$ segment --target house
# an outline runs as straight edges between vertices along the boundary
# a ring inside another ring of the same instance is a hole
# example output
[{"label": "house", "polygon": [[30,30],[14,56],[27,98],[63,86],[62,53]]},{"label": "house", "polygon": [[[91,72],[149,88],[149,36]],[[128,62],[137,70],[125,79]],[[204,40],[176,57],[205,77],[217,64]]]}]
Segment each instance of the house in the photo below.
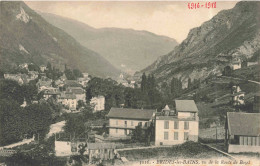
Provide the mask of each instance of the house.
[{"label": "house", "polygon": [[27,77],[28,81],[28,82],[32,80],[34,80],[38,78],[39,73],[36,71],[29,71],[28,74],[28,79]]},{"label": "house", "polygon": [[19,83],[17,84],[21,84],[20,85],[28,83],[27,77],[26,74],[4,74],[4,78],[6,79],[13,80],[17,82]]},{"label": "house", "polygon": [[40,71],[43,72],[46,70],[47,70],[47,66],[43,65],[40,66]]},{"label": "house", "polygon": [[80,100],[82,100],[84,103],[86,100],[86,95],[84,89],[81,87],[69,87],[65,90],[69,93],[71,93],[75,94],[77,102]]},{"label": "house", "polygon": [[36,84],[37,87],[39,92],[50,87],[51,87],[52,83],[52,80],[44,76],[41,77],[41,78]]},{"label": "house", "polygon": [[240,59],[236,59],[238,60],[233,61],[231,65],[232,70],[236,70],[241,68],[242,64],[241,60]]},{"label": "house", "polygon": [[51,97],[53,97],[55,99],[59,98],[61,94],[58,88],[48,87],[46,87],[43,91],[43,98],[46,100]]},{"label": "house", "polygon": [[67,81],[67,78],[65,74],[63,74],[60,78],[60,80],[64,82],[66,79]]},{"label": "house", "polygon": [[88,78],[89,76],[89,74],[87,73],[82,73],[83,77],[84,78]]},{"label": "house", "polygon": [[92,163],[93,159],[98,159],[102,161],[105,160],[109,160],[114,159],[115,155],[115,144],[111,143],[87,143],[86,152],[84,154],[86,153],[89,157],[89,162]]},{"label": "house", "polygon": [[156,111],[154,110],[144,109],[140,109],[120,108],[111,108],[107,116],[109,119],[109,135],[113,137],[127,137],[135,128],[135,127],[139,125],[144,128],[149,126],[149,123],[152,123],[153,119],[154,116]]},{"label": "house", "polygon": [[79,78],[77,79],[78,83],[82,85],[84,87],[86,87],[88,82],[90,81],[90,78],[86,77],[82,77],[84,78]]},{"label": "house", "polygon": [[93,107],[94,108],[94,112],[101,111],[105,109],[105,97],[103,96],[96,96],[98,97],[93,97],[90,102],[90,103]]},{"label": "house", "polygon": [[245,92],[242,91],[239,86],[233,86],[231,92],[231,102],[234,106],[239,105],[244,105],[245,103],[244,98],[245,96]]},{"label": "house", "polygon": [[247,62],[247,67],[251,66],[258,65],[258,61],[254,62]]},{"label": "house", "polygon": [[72,141],[67,141],[55,140],[55,155],[59,157],[61,157],[73,155],[77,155],[79,154],[78,150],[79,152],[79,147],[80,145],[84,145],[85,143],[86,142]]},{"label": "house", "polygon": [[161,113],[157,113],[156,115],[155,122],[155,144],[156,146],[165,145],[171,145],[180,144],[185,142],[189,140],[189,141],[193,141],[197,142],[198,140],[199,125],[198,110],[194,100],[175,100],[176,110],[170,110],[170,109],[166,107]]},{"label": "house", "polygon": [[228,153],[234,153],[251,152],[255,152],[260,153],[260,113],[253,113],[231,112],[227,112],[226,122],[225,127],[225,142]]},{"label": "house", "polygon": [[253,108],[253,112],[258,113],[260,113],[260,94],[258,94],[254,96]]},{"label": "house", "polygon": [[66,106],[71,110],[76,110],[77,104],[76,98],[75,94],[71,93],[61,93],[61,95],[58,100],[58,102],[59,102]]},{"label": "house", "polygon": [[64,83],[66,85],[64,85],[66,89],[69,87],[82,87],[81,83],[80,85],[76,80],[65,80]]},{"label": "house", "polygon": [[24,64],[21,64],[18,66],[22,69],[24,69],[28,70],[28,64],[26,63],[22,63]]}]

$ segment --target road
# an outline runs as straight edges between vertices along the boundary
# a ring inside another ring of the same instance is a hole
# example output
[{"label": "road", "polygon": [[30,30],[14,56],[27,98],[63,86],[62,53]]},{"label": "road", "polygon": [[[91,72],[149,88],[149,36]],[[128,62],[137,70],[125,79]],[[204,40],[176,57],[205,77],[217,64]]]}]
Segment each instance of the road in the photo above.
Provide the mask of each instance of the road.
[{"label": "road", "polygon": [[[238,80],[243,81],[245,81],[245,79],[238,78],[234,77],[222,76],[220,77],[226,78]],[[254,83],[260,85],[260,82],[255,81],[251,80],[246,80],[249,82]]]},{"label": "road", "polygon": [[65,121],[62,121],[51,125],[50,128],[50,130],[46,137],[48,138],[54,134],[56,133],[60,133],[60,132],[64,131],[63,128],[65,125]]}]

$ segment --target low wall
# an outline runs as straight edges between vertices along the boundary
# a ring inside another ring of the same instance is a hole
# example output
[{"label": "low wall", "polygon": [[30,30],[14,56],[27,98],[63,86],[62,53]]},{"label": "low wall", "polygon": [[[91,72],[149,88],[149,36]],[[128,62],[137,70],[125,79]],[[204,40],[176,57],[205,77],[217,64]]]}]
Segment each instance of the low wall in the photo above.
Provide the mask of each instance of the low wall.
[{"label": "low wall", "polygon": [[228,153],[234,153],[247,152],[260,153],[260,146],[255,146],[239,145],[235,145],[229,144],[228,149]]}]

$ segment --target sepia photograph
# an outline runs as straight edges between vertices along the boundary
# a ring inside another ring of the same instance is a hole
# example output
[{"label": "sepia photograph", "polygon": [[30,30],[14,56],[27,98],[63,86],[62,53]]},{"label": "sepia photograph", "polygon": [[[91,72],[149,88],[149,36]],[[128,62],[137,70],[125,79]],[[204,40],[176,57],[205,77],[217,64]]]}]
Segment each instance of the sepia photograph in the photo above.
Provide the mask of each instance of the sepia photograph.
[{"label": "sepia photograph", "polygon": [[0,166],[115,166],[119,165],[134,166],[260,166],[260,1],[234,1],[148,0],[133,0],[125,1],[95,0],[19,1],[0,0]]}]

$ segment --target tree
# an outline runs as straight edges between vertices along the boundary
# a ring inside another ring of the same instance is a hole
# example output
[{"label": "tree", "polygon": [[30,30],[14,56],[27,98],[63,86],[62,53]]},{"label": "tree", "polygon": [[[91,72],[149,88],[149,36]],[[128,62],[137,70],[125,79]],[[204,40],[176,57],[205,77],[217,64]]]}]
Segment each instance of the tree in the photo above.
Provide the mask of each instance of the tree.
[{"label": "tree", "polygon": [[1,123],[0,128],[0,145],[5,145],[13,143],[18,141],[22,139],[23,138],[22,125],[22,120],[21,113],[22,113],[21,109],[19,105],[15,100],[9,99],[3,99],[1,100],[0,101],[0,119]]},{"label": "tree", "polygon": [[15,81],[13,80],[0,80],[0,99],[6,99],[15,100],[19,104],[21,105],[24,101],[24,95],[22,87]]},{"label": "tree", "polygon": [[230,66],[226,66],[224,69],[223,73],[221,73],[225,76],[231,76],[232,74],[232,70]]},{"label": "tree", "polygon": [[49,132],[50,126],[52,122],[52,110],[50,106],[46,103],[39,103],[41,104],[35,104],[29,105],[29,106],[24,108],[23,113],[23,129],[24,133],[31,134],[29,135],[35,134],[39,134],[41,140],[45,138],[45,135]]},{"label": "tree", "polygon": [[171,91],[173,98],[175,98],[179,96],[180,96],[180,95],[182,91],[182,84],[181,80],[178,79],[173,77],[172,81],[171,82]]},{"label": "tree", "polygon": [[65,118],[66,122],[64,127],[65,133],[69,134],[74,137],[75,135],[75,137],[84,136],[86,130],[85,123],[86,121],[84,117],[80,115],[74,114],[66,114]]},{"label": "tree", "polygon": [[188,78],[188,89],[191,89],[191,85],[192,87],[191,82],[191,78]]},{"label": "tree", "polygon": [[143,73],[141,83],[141,91],[142,93],[146,93],[147,89],[147,79],[145,73]]}]

